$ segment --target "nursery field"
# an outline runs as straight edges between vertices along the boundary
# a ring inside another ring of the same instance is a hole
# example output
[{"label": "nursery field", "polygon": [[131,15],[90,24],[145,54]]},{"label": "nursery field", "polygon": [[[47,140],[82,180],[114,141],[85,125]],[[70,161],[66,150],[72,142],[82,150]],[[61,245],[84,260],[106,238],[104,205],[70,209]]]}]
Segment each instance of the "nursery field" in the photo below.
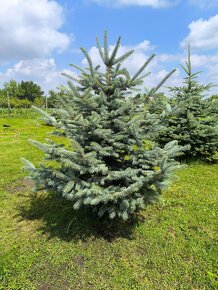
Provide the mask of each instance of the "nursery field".
[{"label": "nursery field", "polygon": [[[112,289],[116,290],[133,289],[196,289],[217,289],[217,215],[218,165],[214,164],[193,163],[178,172],[177,177],[168,190],[164,194],[164,204],[150,206],[138,217],[142,222],[123,225],[99,225],[90,215],[83,212],[74,213],[70,202],[42,192],[37,194],[31,192],[31,182],[24,179],[26,174],[22,169],[20,158],[24,157],[36,163],[41,159],[42,153],[28,143],[27,138],[43,141],[47,134],[52,128],[41,124],[39,120],[27,116],[23,118],[0,118],[0,272],[0,289],[98,289]],[[6,124],[11,127],[2,127]]]}]

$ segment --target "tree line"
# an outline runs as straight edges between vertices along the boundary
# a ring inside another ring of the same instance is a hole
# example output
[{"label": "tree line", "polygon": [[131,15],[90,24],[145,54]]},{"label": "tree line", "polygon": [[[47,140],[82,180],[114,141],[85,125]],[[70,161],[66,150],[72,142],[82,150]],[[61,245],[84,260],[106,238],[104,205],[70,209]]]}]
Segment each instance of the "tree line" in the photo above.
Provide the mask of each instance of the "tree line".
[{"label": "tree line", "polygon": [[58,93],[53,90],[49,90],[47,94],[42,90],[41,86],[36,83],[32,81],[24,81],[18,82],[12,79],[8,82],[5,82],[2,89],[0,89],[0,108],[8,108],[8,106],[11,108],[29,108],[33,105],[37,106],[42,108],[48,106],[49,108],[53,108],[57,98]]}]

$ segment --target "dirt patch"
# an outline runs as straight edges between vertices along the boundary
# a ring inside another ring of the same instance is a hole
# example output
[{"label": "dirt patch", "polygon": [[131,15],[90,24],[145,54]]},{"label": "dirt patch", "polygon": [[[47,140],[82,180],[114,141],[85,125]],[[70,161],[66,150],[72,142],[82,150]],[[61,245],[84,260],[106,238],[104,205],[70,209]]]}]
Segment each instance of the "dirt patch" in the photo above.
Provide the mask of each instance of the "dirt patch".
[{"label": "dirt patch", "polygon": [[27,179],[20,179],[22,180],[15,181],[14,184],[10,184],[6,185],[5,190],[6,188],[6,191],[13,194],[27,192],[27,191],[31,191],[31,190],[34,186],[35,184],[33,180]]},{"label": "dirt patch", "polygon": [[73,259],[76,264],[80,266],[83,266],[85,262],[85,257],[81,255],[77,255],[79,256],[75,256],[74,259]]},{"label": "dirt patch", "polygon": [[52,286],[44,284],[43,284],[39,286],[38,290],[50,290],[54,289]]}]

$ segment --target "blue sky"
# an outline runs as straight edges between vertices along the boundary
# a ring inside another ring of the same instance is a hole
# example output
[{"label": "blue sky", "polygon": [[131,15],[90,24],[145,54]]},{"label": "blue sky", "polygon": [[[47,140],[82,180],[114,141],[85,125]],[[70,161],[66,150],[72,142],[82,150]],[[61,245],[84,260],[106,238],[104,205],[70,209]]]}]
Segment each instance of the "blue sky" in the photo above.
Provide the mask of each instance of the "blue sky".
[{"label": "blue sky", "polygon": [[[69,63],[74,63],[85,66],[84,56],[78,51],[81,46],[86,47],[96,64],[100,61],[95,44],[96,34],[102,39],[104,30],[108,30],[110,46],[113,46],[118,36],[122,35],[122,42],[121,53],[131,48],[135,49],[135,55],[125,64],[132,74],[152,52],[157,54],[155,61],[150,65],[149,69],[152,73],[146,81],[145,86],[151,87],[158,83],[165,74],[175,67],[177,71],[167,84],[174,85],[180,84],[183,76],[179,64],[184,62],[186,55],[188,42],[191,44],[193,67],[194,71],[203,70],[199,80],[203,82],[212,82],[218,84],[218,0],[103,0],[21,0],[0,0],[1,7],[0,14],[0,87],[7,81],[11,79],[20,80],[32,80],[40,84],[45,91],[56,88],[60,84],[66,82],[61,76],[61,72],[70,70]],[[213,88],[213,93],[217,93],[217,88]]]}]

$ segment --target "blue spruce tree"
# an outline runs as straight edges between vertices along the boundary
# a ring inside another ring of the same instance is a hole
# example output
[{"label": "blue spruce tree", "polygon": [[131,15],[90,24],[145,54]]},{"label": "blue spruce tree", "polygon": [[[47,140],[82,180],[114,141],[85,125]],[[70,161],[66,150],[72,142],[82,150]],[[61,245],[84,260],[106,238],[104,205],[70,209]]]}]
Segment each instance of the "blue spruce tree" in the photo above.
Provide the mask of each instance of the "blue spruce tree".
[{"label": "blue spruce tree", "polygon": [[[162,124],[165,124],[157,137],[158,143],[162,146],[173,140],[178,140],[178,145],[187,146],[188,148],[182,156],[183,159],[194,159],[213,160],[218,148],[218,137],[217,118],[216,114],[213,114],[211,108],[211,102],[204,98],[206,93],[214,85],[210,84],[206,85],[198,83],[196,79],[200,72],[194,73],[192,71],[190,52],[190,46],[188,49],[188,58],[184,65],[181,66],[185,73],[184,83],[182,86],[169,88],[173,94],[171,101],[172,105],[167,107],[163,115]],[[212,108],[215,112],[215,107]]]},{"label": "blue spruce tree", "polygon": [[[48,166],[44,161],[39,167],[35,167],[31,162],[24,160],[26,167],[39,190],[43,189],[57,193],[67,199],[72,201],[74,209],[78,209],[84,206],[92,209],[98,216],[112,219],[116,217],[126,220],[133,214],[142,209],[149,203],[160,199],[161,191],[168,183],[173,170],[179,167],[179,163],[173,159],[182,152],[183,148],[177,145],[177,141],[173,141],[167,144],[163,148],[155,147],[151,140],[151,136],[158,126],[154,121],[152,114],[146,113],[144,109],[144,97],[135,97],[132,90],[143,82],[142,73],[154,56],[153,54],[132,77],[122,63],[132,54],[132,50],[121,56],[117,56],[120,44],[119,38],[110,56],[107,41],[107,33],[105,32],[103,49],[97,38],[98,49],[105,68],[103,73],[99,66],[95,67],[90,57],[85,49],[81,49],[87,60],[89,66],[85,69],[72,65],[80,71],[80,75],[76,78],[66,75],[69,79],[65,94],[59,97],[60,104],[55,113],[55,117],[51,116],[44,112],[39,110],[50,122],[56,128],[54,134],[67,136],[71,143],[70,149],[51,142],[45,144],[33,140],[29,141],[45,153],[45,159],[55,160],[58,166]],[[159,84],[156,89],[151,90],[152,94],[159,88]]]}]

